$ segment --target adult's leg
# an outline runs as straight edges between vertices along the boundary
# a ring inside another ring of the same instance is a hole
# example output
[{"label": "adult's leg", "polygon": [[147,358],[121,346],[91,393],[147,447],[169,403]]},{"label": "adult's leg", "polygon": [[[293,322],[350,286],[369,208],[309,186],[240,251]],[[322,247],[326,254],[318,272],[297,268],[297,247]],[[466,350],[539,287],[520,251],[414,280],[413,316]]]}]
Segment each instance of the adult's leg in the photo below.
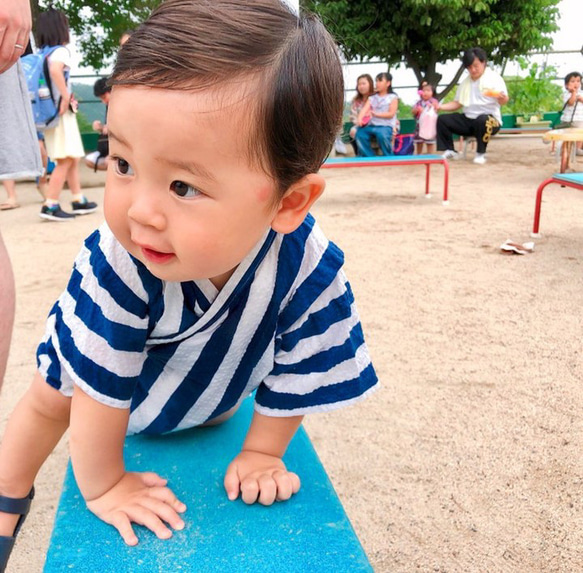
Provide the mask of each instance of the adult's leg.
[{"label": "adult's leg", "polygon": [[392,145],[393,139],[393,128],[389,126],[374,126],[370,129],[374,130],[374,134],[376,137],[379,146],[381,150],[382,155],[386,156],[393,155]]},{"label": "adult's leg", "polygon": [[453,134],[464,136],[472,135],[470,120],[460,113],[452,113],[438,116],[437,127],[437,149],[440,151],[450,150],[455,151],[453,140]]},{"label": "adult's leg", "polygon": [[70,167],[72,162],[72,158],[56,159],[56,165],[51,176],[46,194],[46,198],[52,202],[58,202],[60,194],[67,179]]},{"label": "adult's leg", "polygon": [[45,144],[43,139],[39,139],[39,148],[41,156],[43,166],[44,170],[42,176],[39,177],[37,188],[41,195],[46,199],[48,188],[48,179],[47,175],[48,161],[48,155],[46,149]]},{"label": "adult's leg", "polygon": [[77,195],[81,194],[81,187],[79,169],[79,158],[70,158],[71,160],[68,171],[67,176],[67,182],[70,190],[73,195]]},{"label": "adult's leg", "polygon": [[356,137],[355,137],[358,150],[358,155],[366,157],[372,157],[376,155],[371,145],[371,135],[373,134],[371,126],[365,126],[359,128],[356,133]]},{"label": "adult's leg", "polygon": [[17,205],[16,188],[16,182],[13,180],[3,180],[2,182],[7,194],[7,199],[6,204],[11,205]]},{"label": "adult's leg", "polygon": [[492,136],[496,134],[500,129],[500,124],[494,116],[490,115],[481,115],[476,118],[468,121],[472,121],[472,129],[477,141],[477,153],[482,154],[486,153],[487,146]]},{"label": "adult's leg", "polygon": [[11,263],[1,235],[0,236],[0,291],[2,299],[2,304],[0,304],[0,389],[4,378],[8,356],[14,319],[15,303],[15,291],[14,278]]},{"label": "adult's leg", "polygon": [[[69,424],[70,404],[71,400],[47,384],[37,371],[30,387],[17,405],[8,422],[0,448],[0,494],[12,498],[23,498],[30,492],[35,478],[43,463],[56,446]],[[19,516],[0,512],[0,535],[12,536]]]}]

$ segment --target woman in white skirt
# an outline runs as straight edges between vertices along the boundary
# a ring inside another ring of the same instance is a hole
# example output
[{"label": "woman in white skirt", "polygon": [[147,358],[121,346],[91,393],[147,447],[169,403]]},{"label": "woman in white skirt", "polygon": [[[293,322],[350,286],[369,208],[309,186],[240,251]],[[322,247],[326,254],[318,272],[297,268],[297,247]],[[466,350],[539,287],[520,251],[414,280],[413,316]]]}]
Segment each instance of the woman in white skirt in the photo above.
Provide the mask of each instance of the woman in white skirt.
[{"label": "woman in white skirt", "polygon": [[[91,213],[97,209],[97,205],[87,200],[81,190],[79,170],[79,161],[85,154],[76,118],[77,104],[72,97],[69,86],[70,54],[66,46],[69,42],[69,31],[68,20],[64,13],[52,8],[39,15],[37,23],[37,35],[40,48],[58,46],[48,57],[48,65],[54,96],[58,103],[60,120],[55,128],[45,130],[45,142],[48,155],[57,164],[50,178],[45,202],[41,210],[40,217],[51,221],[68,221],[78,215]],[[66,180],[72,195],[72,213],[64,212],[58,201]]]}]

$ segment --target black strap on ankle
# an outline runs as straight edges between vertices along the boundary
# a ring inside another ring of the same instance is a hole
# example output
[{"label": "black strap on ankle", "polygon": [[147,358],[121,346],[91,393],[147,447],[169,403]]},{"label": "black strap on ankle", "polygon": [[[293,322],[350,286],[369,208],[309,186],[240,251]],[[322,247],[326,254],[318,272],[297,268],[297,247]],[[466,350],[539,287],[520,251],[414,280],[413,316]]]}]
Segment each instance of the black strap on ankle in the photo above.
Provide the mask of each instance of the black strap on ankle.
[{"label": "black strap on ankle", "polygon": [[32,500],[34,496],[34,488],[32,488],[28,495],[23,498],[11,498],[0,495],[0,512],[9,513],[9,514],[26,515],[29,511]]}]

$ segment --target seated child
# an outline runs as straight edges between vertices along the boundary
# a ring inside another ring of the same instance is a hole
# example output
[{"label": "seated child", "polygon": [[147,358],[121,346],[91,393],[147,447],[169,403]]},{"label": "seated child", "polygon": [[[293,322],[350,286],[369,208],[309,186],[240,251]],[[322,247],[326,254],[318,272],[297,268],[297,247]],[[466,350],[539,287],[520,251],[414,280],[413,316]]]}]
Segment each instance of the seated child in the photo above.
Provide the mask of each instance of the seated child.
[{"label": "seated child", "polygon": [[325,182],[317,172],[330,150],[341,121],[343,105],[342,70],[334,42],[317,18],[305,14],[300,19],[278,0],[258,0],[250,4],[218,0],[170,0],[160,5],[120,51],[111,80],[113,86],[108,118],[110,157],[104,204],[106,222],[87,239],[76,260],[68,286],[52,308],[38,353],[38,373],[10,418],[0,449],[0,565],[5,564],[33,494],[33,483],[38,470],[69,426],[71,460],[78,485],[90,511],[115,527],[129,546],[138,543],[131,522],[143,524],[161,538],[170,538],[173,529],[183,529],[185,505],[159,475],[125,471],[122,445],[126,433],[161,434],[225,419],[256,389],[254,416],[241,451],[227,469],[224,481],[227,499],[267,505],[290,498],[300,488],[300,478],[283,464],[282,457],[304,415],[355,403],[378,386],[343,265],[343,253],[325,237],[308,211],[324,190]]},{"label": "seated child", "polygon": [[415,104],[412,109],[412,113],[416,121],[414,139],[417,155],[422,154],[424,145],[426,146],[426,152],[429,154],[435,153],[436,143],[437,110],[439,106],[439,102],[434,96],[434,87],[426,81],[422,81],[419,91],[420,99]]},{"label": "seated child", "polygon": [[[361,110],[367,102],[368,98],[374,94],[374,85],[372,77],[368,74],[364,74],[357,77],[356,93],[351,102],[350,115],[350,120],[353,124],[349,132],[350,142],[354,150],[354,154],[358,155],[358,149],[356,143],[356,133],[359,126],[357,122],[359,114]],[[365,125],[370,121],[371,117],[370,115],[365,117],[363,123]]]},{"label": "seated child", "polygon": [[[356,133],[356,140],[359,156],[371,157],[377,155],[370,142],[375,136],[382,155],[393,155],[393,138],[396,126],[399,98],[392,88],[392,75],[386,71],[376,75],[375,82],[376,93],[369,97],[359,113],[357,120],[358,129]],[[369,115],[371,120],[366,122]]]},{"label": "seated child", "polygon": [[[583,92],[581,88],[582,75],[578,72],[572,72],[567,74],[564,81],[565,87],[563,94],[563,98],[564,104],[560,121],[570,123],[572,127],[583,128]],[[583,143],[579,142],[577,145],[577,155],[583,154],[582,148]]]},{"label": "seated child", "polygon": [[[98,131],[99,135],[98,142],[96,151],[92,152],[85,156],[85,161],[86,165],[95,171],[100,170],[107,170],[108,157],[109,153],[109,147],[107,125],[96,119],[92,125],[94,131]],[[106,107],[106,112],[105,117],[107,123],[107,112],[112,88],[107,84],[107,78],[99,78],[94,85],[94,96],[99,98]]]}]

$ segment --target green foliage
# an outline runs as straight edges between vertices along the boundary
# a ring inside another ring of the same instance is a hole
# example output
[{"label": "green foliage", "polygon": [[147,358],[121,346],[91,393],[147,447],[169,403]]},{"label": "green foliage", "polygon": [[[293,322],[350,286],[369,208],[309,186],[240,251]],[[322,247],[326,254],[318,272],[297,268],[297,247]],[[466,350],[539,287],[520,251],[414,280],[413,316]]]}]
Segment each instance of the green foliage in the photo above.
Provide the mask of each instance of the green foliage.
[{"label": "green foliage", "polygon": [[528,74],[525,78],[513,77],[505,78],[509,92],[510,102],[505,108],[505,112],[517,115],[524,115],[527,119],[532,115],[542,116],[544,112],[559,111],[562,105],[562,88],[552,82],[552,78],[556,77],[557,71],[553,66],[540,66],[536,63],[532,63],[529,69],[529,62],[523,58],[519,58],[519,64],[522,70],[528,69]]},{"label": "green foliage", "polygon": [[[488,54],[491,62],[499,64],[507,59],[523,55],[532,50],[550,48],[552,41],[549,35],[557,29],[558,5],[560,0],[401,0],[397,2],[382,0],[301,0],[301,7],[319,14],[326,25],[336,38],[347,58],[364,60],[379,58],[387,62],[389,66],[405,65],[415,72],[418,82],[425,78],[436,86],[442,78],[436,71],[436,64],[459,58],[464,49],[480,45]],[[443,97],[457,84],[463,70],[460,65],[458,72],[444,91],[437,97]]]},{"label": "green foliage", "polygon": [[36,9],[33,1],[33,13],[50,5],[63,11],[68,15],[70,27],[74,32],[79,42],[78,47],[84,56],[81,64],[91,66],[97,71],[103,68],[107,60],[116,54],[119,47],[119,41],[122,35],[126,30],[135,28],[147,18],[153,8],[160,4],[162,0],[40,0]]},{"label": "green foliage", "polygon": [[412,106],[406,104],[401,100],[399,98],[399,104],[397,117],[400,119],[408,118],[412,118],[413,117],[412,110]]},{"label": "green foliage", "polygon": [[82,111],[79,111],[76,116],[79,129],[81,133],[89,133],[93,131],[91,123]]}]

